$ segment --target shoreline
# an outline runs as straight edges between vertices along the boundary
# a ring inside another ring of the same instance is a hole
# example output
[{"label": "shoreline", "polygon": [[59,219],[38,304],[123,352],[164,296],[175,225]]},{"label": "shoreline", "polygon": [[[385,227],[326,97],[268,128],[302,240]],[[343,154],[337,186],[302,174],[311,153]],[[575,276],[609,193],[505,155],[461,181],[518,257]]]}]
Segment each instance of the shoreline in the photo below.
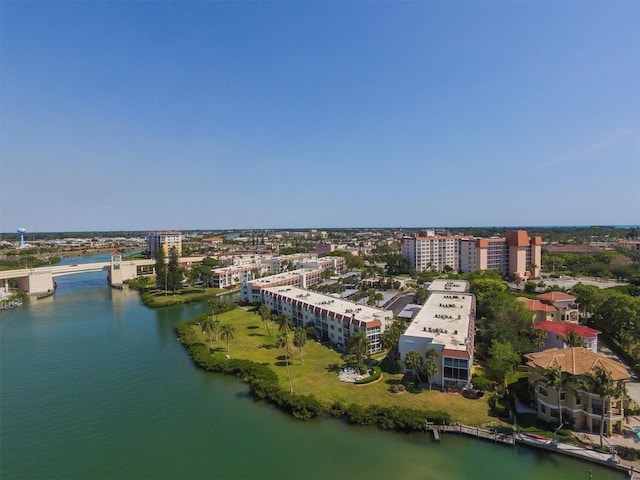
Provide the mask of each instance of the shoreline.
[{"label": "shoreline", "polygon": [[[497,430],[486,430],[479,427],[471,427],[456,423],[452,423],[448,412],[438,412],[446,415],[435,421],[429,421],[428,415],[420,410],[413,410],[413,415],[425,417],[423,423],[402,423],[390,425],[380,421],[371,421],[361,422],[357,414],[369,411],[385,410],[404,410],[406,414],[410,409],[357,404],[348,405],[324,404],[312,395],[302,395],[286,392],[277,385],[271,392],[258,386],[262,381],[249,371],[252,363],[267,371],[275,378],[275,372],[269,367],[247,359],[229,359],[215,358],[206,345],[186,342],[185,333],[179,326],[189,326],[196,321],[195,317],[175,326],[179,341],[187,351],[195,366],[210,372],[236,376],[249,385],[251,393],[256,399],[265,400],[297,419],[307,420],[317,417],[342,419],[351,424],[374,425],[383,430],[391,430],[407,433],[423,432],[428,435],[430,431],[455,433],[487,441],[504,444],[513,448],[517,445],[544,450],[551,453],[556,453],[615,469],[630,475],[639,470],[640,464],[625,461],[619,458],[612,460],[612,455],[598,452],[574,445],[533,438],[529,442],[524,433],[502,433]],[[303,404],[306,398],[313,406],[306,410],[303,405],[295,405],[301,400]],[[235,361],[245,367],[238,368],[231,364]],[[386,419],[384,414],[379,420]]]}]

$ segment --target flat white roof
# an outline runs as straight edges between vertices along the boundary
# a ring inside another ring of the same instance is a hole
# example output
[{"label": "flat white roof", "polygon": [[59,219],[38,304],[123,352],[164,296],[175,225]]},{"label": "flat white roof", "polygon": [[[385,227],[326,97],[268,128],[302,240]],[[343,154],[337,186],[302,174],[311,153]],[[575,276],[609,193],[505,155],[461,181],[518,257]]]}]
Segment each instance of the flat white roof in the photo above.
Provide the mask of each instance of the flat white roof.
[{"label": "flat white roof", "polygon": [[467,350],[466,344],[469,327],[473,295],[468,294],[433,292],[426,303],[418,313],[403,335],[424,338],[432,338],[432,343],[444,345],[444,348],[456,350]]},{"label": "flat white roof", "polygon": [[305,268],[301,269],[293,270],[288,272],[284,272],[269,276],[253,280],[249,283],[253,286],[259,287],[268,285],[275,282],[291,278],[296,278],[302,275],[315,272],[321,271],[317,269]]},{"label": "flat white roof", "polygon": [[469,291],[469,282],[465,280],[436,279],[431,282],[428,288],[429,291],[434,292],[448,292],[465,293]]},{"label": "flat white roof", "polygon": [[270,292],[281,295],[286,298],[292,300],[298,300],[308,305],[320,307],[333,313],[339,314],[354,318],[359,321],[368,322],[375,320],[383,321],[384,318],[393,318],[393,312],[355,303],[350,301],[296,287],[286,286],[280,286],[262,289],[265,292]]}]

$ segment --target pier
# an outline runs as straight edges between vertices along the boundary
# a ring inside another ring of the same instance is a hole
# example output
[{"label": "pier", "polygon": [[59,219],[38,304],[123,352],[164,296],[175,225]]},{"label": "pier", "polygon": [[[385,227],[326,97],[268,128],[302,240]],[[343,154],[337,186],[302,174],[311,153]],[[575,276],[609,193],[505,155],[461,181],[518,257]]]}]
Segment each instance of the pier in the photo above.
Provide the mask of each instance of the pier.
[{"label": "pier", "polygon": [[430,422],[425,422],[425,429],[432,432],[436,441],[440,442],[440,434],[449,432],[467,435],[486,440],[513,446],[520,444],[582,459],[627,472],[631,478],[639,479],[634,469],[634,465],[629,462],[622,462],[618,455],[599,452],[573,445],[556,441],[539,435],[522,433],[500,433],[496,430],[489,430],[457,424],[453,425],[436,425]]}]

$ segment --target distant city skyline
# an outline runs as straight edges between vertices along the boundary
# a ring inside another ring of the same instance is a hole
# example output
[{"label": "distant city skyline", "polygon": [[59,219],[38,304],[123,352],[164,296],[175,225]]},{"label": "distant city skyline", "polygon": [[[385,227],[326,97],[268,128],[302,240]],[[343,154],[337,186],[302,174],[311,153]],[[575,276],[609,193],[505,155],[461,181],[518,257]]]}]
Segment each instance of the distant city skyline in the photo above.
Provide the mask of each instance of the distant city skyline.
[{"label": "distant city skyline", "polygon": [[640,225],[640,2],[587,2],[0,2],[0,232],[13,233],[21,226],[32,232],[343,228],[514,227],[581,225]]}]

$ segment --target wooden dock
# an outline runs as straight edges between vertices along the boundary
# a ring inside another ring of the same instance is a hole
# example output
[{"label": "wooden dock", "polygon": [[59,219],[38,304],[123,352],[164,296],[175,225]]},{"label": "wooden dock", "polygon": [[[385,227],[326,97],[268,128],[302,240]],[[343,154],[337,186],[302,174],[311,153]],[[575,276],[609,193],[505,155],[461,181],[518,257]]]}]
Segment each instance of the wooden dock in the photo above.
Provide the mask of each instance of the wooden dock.
[{"label": "wooden dock", "polygon": [[446,432],[462,434],[500,443],[511,445],[515,445],[515,439],[513,434],[506,434],[495,431],[487,430],[476,427],[470,427],[462,425],[436,425],[428,422],[424,425],[428,431],[432,431],[436,441],[440,441],[440,433],[446,433]]}]

